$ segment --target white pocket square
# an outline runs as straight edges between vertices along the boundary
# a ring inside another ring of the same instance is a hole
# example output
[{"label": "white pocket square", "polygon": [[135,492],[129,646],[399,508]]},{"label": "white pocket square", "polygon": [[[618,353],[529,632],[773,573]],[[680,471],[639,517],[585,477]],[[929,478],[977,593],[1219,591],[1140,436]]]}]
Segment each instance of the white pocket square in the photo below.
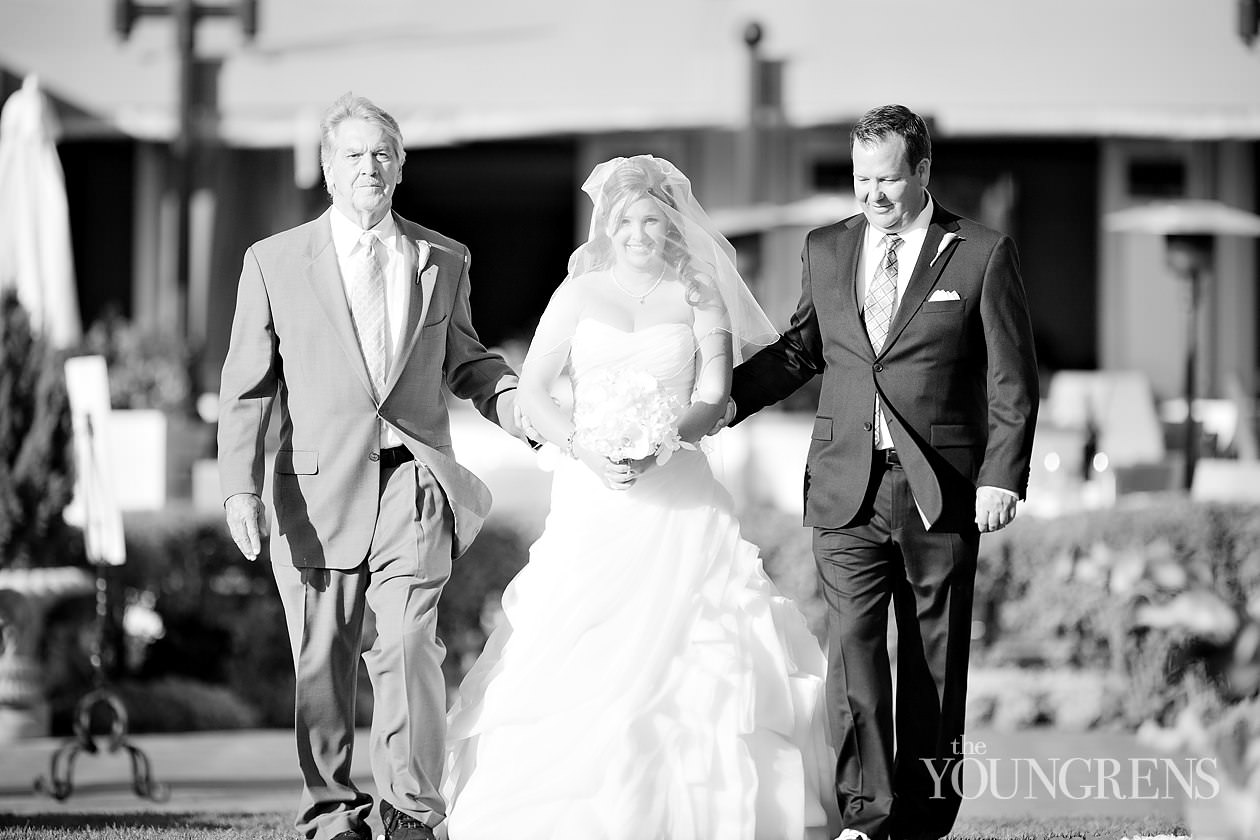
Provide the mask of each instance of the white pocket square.
[{"label": "white pocket square", "polygon": [[927,302],[949,301],[960,300],[960,296],[958,292],[954,290],[945,290],[939,289],[934,291]]}]

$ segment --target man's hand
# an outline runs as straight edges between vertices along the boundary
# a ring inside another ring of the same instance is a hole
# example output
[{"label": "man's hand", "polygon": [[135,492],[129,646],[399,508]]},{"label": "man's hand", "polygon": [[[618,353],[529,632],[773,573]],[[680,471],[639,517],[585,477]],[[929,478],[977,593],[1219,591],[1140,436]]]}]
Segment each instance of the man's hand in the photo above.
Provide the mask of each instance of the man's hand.
[{"label": "man's hand", "polygon": [[526,437],[526,439],[531,445],[541,444],[544,440],[543,436],[539,433],[521,407],[518,402],[514,407],[514,416],[517,424]]},{"label": "man's hand", "polygon": [[251,493],[238,493],[228,498],[225,503],[226,518],[233,540],[243,555],[250,561],[254,561],[261,551],[262,539],[266,534],[266,516],[265,505],[259,497]]},{"label": "man's hand", "polygon": [[498,422],[502,429],[512,436],[532,446],[530,435],[527,433],[528,421],[516,406],[516,389],[510,389],[500,393],[497,398],[496,407]]},{"label": "man's hand", "polygon": [[1009,524],[1015,518],[1017,498],[1014,494],[993,487],[983,486],[977,489],[976,500],[976,523],[981,533],[997,531]]},{"label": "man's hand", "polygon": [[734,418],[737,410],[736,404],[733,399],[728,398],[724,412],[714,423],[712,427],[706,434],[706,436],[711,436],[716,434],[729,425]]}]

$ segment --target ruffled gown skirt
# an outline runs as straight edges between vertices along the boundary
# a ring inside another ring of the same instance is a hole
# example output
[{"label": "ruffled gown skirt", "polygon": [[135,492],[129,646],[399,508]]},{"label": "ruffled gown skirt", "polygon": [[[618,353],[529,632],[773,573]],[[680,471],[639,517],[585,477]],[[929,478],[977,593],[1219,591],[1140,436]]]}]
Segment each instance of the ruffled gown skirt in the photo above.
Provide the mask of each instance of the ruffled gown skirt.
[{"label": "ruffled gown skirt", "polygon": [[833,837],[836,830],[832,788],[834,761],[825,733],[824,656],[798,610],[765,576],[755,546],[741,539],[728,493],[714,478],[703,453],[683,450],[625,491],[609,491],[579,462],[564,460],[554,475],[552,508],[543,535],[531,548],[530,561],[504,594],[504,620],[465,679],[450,717],[447,792],[450,840],[795,840]]}]

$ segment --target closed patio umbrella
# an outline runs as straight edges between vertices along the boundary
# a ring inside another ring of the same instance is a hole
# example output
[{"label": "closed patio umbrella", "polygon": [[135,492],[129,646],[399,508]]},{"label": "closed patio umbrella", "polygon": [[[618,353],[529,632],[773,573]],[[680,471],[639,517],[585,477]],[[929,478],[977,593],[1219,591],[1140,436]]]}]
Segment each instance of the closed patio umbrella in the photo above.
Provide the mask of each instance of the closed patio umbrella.
[{"label": "closed patio umbrella", "polygon": [[67,203],[63,173],[56,150],[57,120],[34,75],[26,76],[21,89],[10,96],[0,110],[0,290],[16,286],[20,301],[30,314],[32,323],[53,347],[65,347],[76,343],[82,334],[73,267]]},{"label": "closed patio umbrella", "polygon": [[1223,235],[1260,236],[1260,216],[1216,200],[1200,199],[1183,199],[1155,202],[1111,212],[1105,218],[1106,229],[1124,232],[1166,235]]},{"label": "closed patio umbrella", "polygon": [[1204,279],[1210,274],[1214,258],[1215,237],[1226,235],[1260,237],[1260,216],[1218,201],[1203,199],[1182,199],[1156,202],[1111,212],[1106,215],[1104,223],[1108,230],[1136,234],[1151,234],[1164,236],[1167,264],[1190,286],[1186,333],[1184,450],[1185,454],[1184,487],[1191,489],[1197,456],[1197,434],[1193,408],[1196,392],[1199,310]]}]

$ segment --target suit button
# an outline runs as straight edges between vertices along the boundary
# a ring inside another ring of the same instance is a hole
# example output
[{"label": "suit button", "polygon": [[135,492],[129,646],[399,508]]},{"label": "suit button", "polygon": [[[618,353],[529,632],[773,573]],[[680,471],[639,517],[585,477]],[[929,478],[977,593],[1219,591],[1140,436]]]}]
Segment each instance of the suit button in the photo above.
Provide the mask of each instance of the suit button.
[{"label": "suit button", "polygon": [[372,452],[368,457],[370,461],[375,462],[380,460],[380,455],[376,452]]},{"label": "suit button", "polygon": [[868,432],[873,431],[873,424],[869,421],[863,423],[863,429]]},{"label": "suit button", "polygon": [[879,373],[884,369],[883,365],[880,363],[874,363],[873,368],[874,372]]}]

